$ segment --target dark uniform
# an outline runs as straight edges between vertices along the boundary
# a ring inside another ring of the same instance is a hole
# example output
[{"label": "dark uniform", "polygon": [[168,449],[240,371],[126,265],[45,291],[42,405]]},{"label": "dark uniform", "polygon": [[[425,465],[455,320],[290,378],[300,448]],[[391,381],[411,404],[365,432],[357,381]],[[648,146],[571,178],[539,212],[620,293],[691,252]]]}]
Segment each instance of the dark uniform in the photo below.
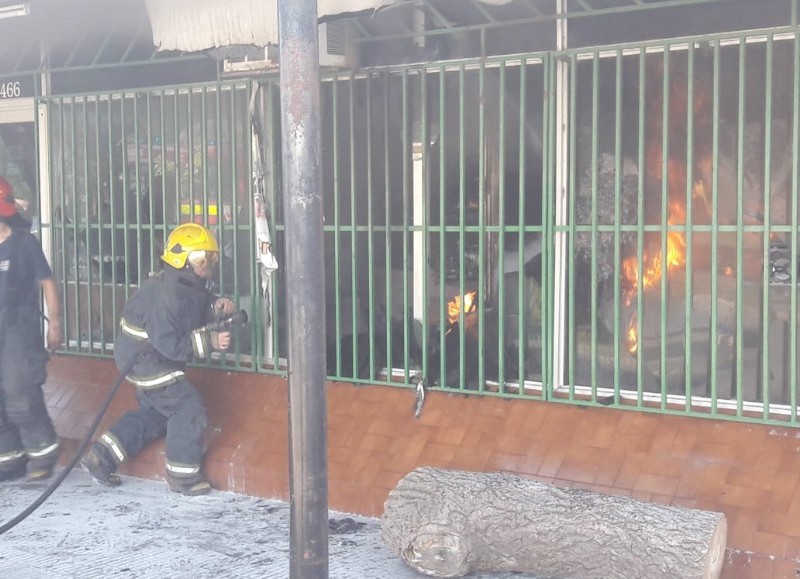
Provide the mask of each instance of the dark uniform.
[{"label": "dark uniform", "polygon": [[37,471],[48,477],[58,458],[58,439],[44,402],[42,388],[47,376],[46,369],[48,355],[44,345],[41,322],[39,285],[42,281],[52,278],[52,273],[37,239],[26,230],[14,226],[10,236],[0,244],[0,480],[24,474],[26,462],[29,473]]},{"label": "dark uniform", "polygon": [[125,304],[115,345],[115,359],[118,367],[135,387],[140,408],[126,414],[101,436],[80,463],[101,485],[116,486],[122,481],[115,473],[117,465],[137,455],[147,444],[165,435],[167,481],[173,491],[191,495],[204,494],[212,489],[202,473],[203,439],[207,424],[207,414],[200,395],[185,376],[185,366],[193,357],[206,358],[213,347],[224,350],[229,346],[230,334],[226,331],[211,331],[208,327],[217,314],[232,313],[233,301],[212,295],[206,284],[218,260],[219,247],[212,233],[199,224],[182,224],[170,234],[161,259],[166,264],[162,273],[144,282]]},{"label": "dark uniform", "polygon": [[166,471],[171,485],[188,487],[204,478],[202,473],[203,441],[207,425],[207,413],[200,395],[184,374],[186,365],[195,355],[204,357],[211,351],[207,333],[195,331],[213,320],[213,305],[218,298],[206,290],[206,280],[189,271],[166,267],[161,274],[146,281],[125,304],[115,345],[115,360],[119,369],[123,370],[136,358],[127,378],[135,387],[140,409],[127,413],[101,436],[97,443],[105,449],[105,457],[114,461],[114,466],[137,455],[147,444],[165,435]]}]

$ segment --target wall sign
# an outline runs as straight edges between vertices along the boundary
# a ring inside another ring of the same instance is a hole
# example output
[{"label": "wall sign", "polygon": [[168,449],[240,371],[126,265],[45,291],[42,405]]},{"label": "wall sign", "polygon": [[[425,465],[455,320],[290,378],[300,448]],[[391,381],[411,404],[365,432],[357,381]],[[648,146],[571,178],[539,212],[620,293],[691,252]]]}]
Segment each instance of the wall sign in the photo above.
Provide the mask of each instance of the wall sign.
[{"label": "wall sign", "polygon": [[10,99],[33,96],[33,83],[29,80],[24,81],[20,80],[0,80],[0,100]]}]

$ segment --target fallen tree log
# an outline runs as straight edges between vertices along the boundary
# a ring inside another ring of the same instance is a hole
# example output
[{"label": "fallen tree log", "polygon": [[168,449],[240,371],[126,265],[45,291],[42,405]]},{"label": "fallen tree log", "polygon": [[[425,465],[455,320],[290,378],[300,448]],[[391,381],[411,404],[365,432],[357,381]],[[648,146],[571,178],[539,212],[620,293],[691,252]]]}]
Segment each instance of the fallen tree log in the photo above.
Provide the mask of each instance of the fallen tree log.
[{"label": "fallen tree log", "polygon": [[422,467],[406,475],[388,495],[381,521],[383,539],[406,563],[419,572],[433,577],[460,577],[473,572],[523,572],[542,578],[621,579],[717,579],[721,571],[727,535],[725,514],[655,504],[573,488],[564,488],[520,477],[497,473],[465,472]]}]

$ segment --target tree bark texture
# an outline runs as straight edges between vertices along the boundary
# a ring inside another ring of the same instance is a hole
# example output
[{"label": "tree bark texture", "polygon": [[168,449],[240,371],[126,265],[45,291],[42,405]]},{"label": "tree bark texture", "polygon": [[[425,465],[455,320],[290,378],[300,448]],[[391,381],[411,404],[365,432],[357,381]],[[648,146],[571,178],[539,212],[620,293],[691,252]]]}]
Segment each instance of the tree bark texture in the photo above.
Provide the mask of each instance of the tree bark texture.
[{"label": "tree bark texture", "polygon": [[593,491],[560,487],[508,474],[467,472],[422,467],[406,475],[388,495],[381,522],[383,539],[406,563],[419,572],[434,577],[459,577],[476,572],[523,572],[538,578],[625,579],[717,579],[721,571],[727,535],[725,514],[642,502],[625,497],[604,495]]}]

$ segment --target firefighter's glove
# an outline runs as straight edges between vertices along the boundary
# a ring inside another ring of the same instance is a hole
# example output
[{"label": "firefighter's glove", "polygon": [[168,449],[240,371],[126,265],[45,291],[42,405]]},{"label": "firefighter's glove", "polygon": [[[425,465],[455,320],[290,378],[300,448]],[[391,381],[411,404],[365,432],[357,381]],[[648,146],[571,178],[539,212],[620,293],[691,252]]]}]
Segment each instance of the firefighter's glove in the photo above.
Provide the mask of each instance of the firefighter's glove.
[{"label": "firefighter's glove", "polygon": [[219,297],[215,302],[213,307],[215,316],[216,315],[217,319],[223,315],[229,315],[233,313],[235,309],[234,303],[231,299],[223,297]]},{"label": "firefighter's glove", "polygon": [[210,357],[211,349],[220,350],[226,350],[230,344],[230,332],[226,331],[212,331],[206,328],[201,328],[191,333],[191,339],[193,351],[195,357],[204,359]]},{"label": "firefighter's glove", "polygon": [[219,350],[227,350],[230,344],[230,338],[231,334],[227,331],[219,332],[213,332],[213,330],[210,334],[210,340],[212,348]]}]

